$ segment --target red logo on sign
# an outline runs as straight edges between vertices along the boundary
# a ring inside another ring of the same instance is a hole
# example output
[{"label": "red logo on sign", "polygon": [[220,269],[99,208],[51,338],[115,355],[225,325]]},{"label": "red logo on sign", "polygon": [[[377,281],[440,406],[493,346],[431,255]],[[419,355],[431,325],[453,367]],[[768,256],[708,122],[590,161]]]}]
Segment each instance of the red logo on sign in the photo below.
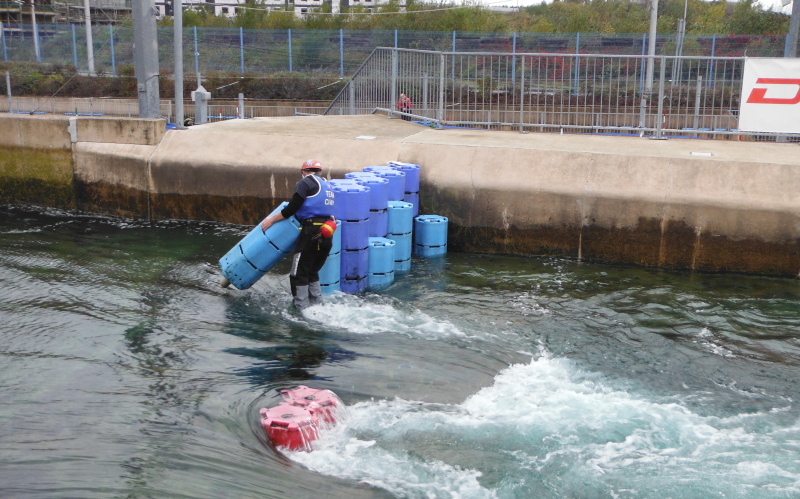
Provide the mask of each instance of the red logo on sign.
[{"label": "red logo on sign", "polygon": [[774,85],[793,85],[797,87],[797,91],[794,97],[790,98],[776,98],[766,97],[768,88],[753,88],[746,102],[747,103],[772,104],[782,104],[791,105],[800,103],[800,79],[778,78],[758,78],[755,84]]}]

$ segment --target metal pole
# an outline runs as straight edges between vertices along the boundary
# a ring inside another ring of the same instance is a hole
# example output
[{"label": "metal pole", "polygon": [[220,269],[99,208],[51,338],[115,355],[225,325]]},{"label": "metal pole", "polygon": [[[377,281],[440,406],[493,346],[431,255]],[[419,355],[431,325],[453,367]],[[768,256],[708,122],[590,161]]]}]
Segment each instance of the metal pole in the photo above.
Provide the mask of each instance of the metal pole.
[{"label": "metal pole", "polygon": [[344,47],[343,36],[343,31],[340,27],[339,33],[340,45],[340,77],[343,78],[344,76],[344,50],[343,45]]},{"label": "metal pole", "polygon": [[511,77],[511,81],[514,82],[516,81],[516,52],[517,32],[515,31],[512,38],[512,60]]},{"label": "metal pole", "polygon": [[137,88],[139,112],[139,118],[159,118],[161,114],[159,95],[159,68],[156,17],[157,13],[155,6],[155,0],[140,0],[132,3],[134,19],[134,66],[137,83]]},{"label": "metal pole", "polygon": [[662,56],[660,63],[660,74],[658,98],[658,113],[656,127],[656,132],[653,138],[657,140],[666,139],[662,135],[663,122],[664,117],[663,112],[664,86],[665,86],[666,58]]},{"label": "metal pole", "polygon": [[75,25],[71,24],[72,45],[73,51],[73,63],[76,70],[77,71],[78,66],[77,49],[76,34]]},{"label": "metal pole", "polygon": [[180,129],[184,127],[183,88],[183,42],[182,37],[183,33],[182,12],[182,0],[173,0],[174,40],[174,88],[176,112],[176,128]]},{"label": "metal pole", "polygon": [[580,34],[579,31],[576,35],[576,51],[575,66],[574,79],[575,83],[574,88],[574,95],[578,96],[579,90],[579,60],[579,56]]},{"label": "metal pole", "polygon": [[708,81],[708,88],[711,88],[713,80],[714,62],[715,53],[716,37],[716,33],[712,37],[711,57],[709,63],[709,74],[707,79]]},{"label": "metal pole", "polygon": [[8,113],[12,112],[12,92],[11,85],[10,72],[6,70],[5,75],[7,91],[8,111]]},{"label": "metal pole", "polygon": [[113,76],[117,76],[116,70],[115,57],[114,42],[114,38],[113,25],[109,25],[110,44],[112,71]]},{"label": "metal pole", "polygon": [[293,72],[293,65],[292,58],[293,60],[292,49],[292,30],[288,28],[288,44],[289,72]]},{"label": "metal pole", "polygon": [[36,18],[35,8],[35,4],[34,0],[30,0],[31,6],[32,29],[32,33],[34,44],[35,53],[38,63],[41,63],[41,57],[39,45],[38,34],[38,28]]},{"label": "metal pole", "polygon": [[197,76],[197,82],[198,88],[201,84],[201,77],[199,69],[199,56],[198,45],[197,26],[193,26],[194,42],[195,67],[195,72]]},{"label": "metal pole", "polygon": [[95,76],[95,68],[93,46],[91,23],[91,18],[89,0],[84,0],[84,12],[86,31],[88,71],[90,76]]},{"label": "metal pole", "polygon": [[5,32],[4,25],[1,21],[0,24],[0,37],[2,40],[3,54],[4,58],[4,62],[8,62],[7,48],[6,45]]},{"label": "metal pole", "polygon": [[522,56],[521,65],[521,73],[520,96],[520,103],[519,126],[519,132],[521,133],[525,130],[523,129],[524,117],[524,107],[525,85],[525,58],[526,57]]},{"label": "metal pole", "polygon": [[[645,85],[642,94],[640,113],[640,121],[639,126],[641,129],[645,128],[645,123],[647,104],[648,99],[651,97],[653,80],[655,50],[657,30],[657,18],[658,0],[650,0],[650,23],[647,64],[646,72]],[[643,136],[644,132],[642,129],[639,136]]]},{"label": "metal pole", "polygon": [[239,92],[238,97],[238,117],[239,119],[243,119],[245,118],[244,113],[244,94]]},{"label": "metal pole", "polygon": [[388,105],[389,109],[394,109],[393,104],[398,97],[398,52],[396,49],[391,51],[391,64],[390,87],[389,103]]},{"label": "metal pole", "polygon": [[702,85],[702,75],[698,73],[697,77],[696,92],[694,112],[693,127],[695,131],[695,137],[699,136],[698,135],[697,131],[699,127],[699,117],[701,101]]},{"label": "metal pole", "polygon": [[243,29],[244,28],[240,27],[240,56],[241,74],[244,74],[245,70],[244,61],[244,46]]},{"label": "metal pole", "polygon": [[398,31],[396,28],[394,31],[394,47],[395,49],[398,48]]},{"label": "metal pole", "polygon": [[446,69],[445,55],[441,53],[440,58],[440,76],[438,98],[437,120],[438,120],[440,125],[444,119],[444,99],[445,77],[445,67]]},{"label": "metal pole", "polygon": [[793,2],[789,27],[786,39],[784,53],[784,58],[792,58],[796,57],[798,41],[798,31],[800,28],[800,2],[796,0]]}]

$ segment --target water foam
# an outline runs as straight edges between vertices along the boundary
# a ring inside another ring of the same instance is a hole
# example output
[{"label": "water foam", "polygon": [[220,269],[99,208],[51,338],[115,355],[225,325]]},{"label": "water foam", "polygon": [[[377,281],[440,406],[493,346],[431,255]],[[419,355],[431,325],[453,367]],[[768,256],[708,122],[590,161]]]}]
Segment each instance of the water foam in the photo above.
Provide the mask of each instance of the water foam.
[{"label": "water foam", "polygon": [[700,416],[679,403],[649,400],[594,373],[584,371],[570,361],[541,353],[529,363],[511,366],[497,375],[495,382],[456,405],[422,403],[398,399],[357,403],[350,408],[350,417],[329,434],[323,435],[314,452],[291,457],[316,471],[384,488],[400,497],[522,497],[562,495],[606,494],[621,497],[661,497],[666,487],[682,498],[715,495],[759,497],[789,496],[800,493],[800,465],[795,458],[800,440],[800,424],[781,427],[768,412],[726,417]]},{"label": "water foam", "polygon": [[304,310],[302,315],[309,320],[321,322],[328,328],[338,329],[354,334],[369,335],[391,333],[433,340],[451,337],[466,337],[467,335],[451,322],[436,319],[417,309],[403,307],[394,299],[382,296],[372,296],[360,297],[339,293],[326,298],[324,304],[310,307]]}]

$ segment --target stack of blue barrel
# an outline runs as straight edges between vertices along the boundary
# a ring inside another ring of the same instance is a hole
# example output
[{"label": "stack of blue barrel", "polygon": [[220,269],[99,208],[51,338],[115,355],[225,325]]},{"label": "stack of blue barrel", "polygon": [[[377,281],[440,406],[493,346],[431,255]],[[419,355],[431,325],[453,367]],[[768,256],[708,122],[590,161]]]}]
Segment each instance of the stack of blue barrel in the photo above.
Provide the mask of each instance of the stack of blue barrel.
[{"label": "stack of blue barrel", "polygon": [[331,187],[335,195],[334,215],[337,220],[338,228],[337,232],[341,229],[340,280],[340,290],[349,293],[361,293],[367,288],[368,268],[370,197],[370,188],[348,179],[330,180]]},{"label": "stack of blue barrel", "polygon": [[332,238],[332,246],[325,264],[319,272],[320,283],[323,294],[330,294],[341,289],[340,283],[341,275],[341,250],[342,246],[341,241],[342,231],[337,229]]},{"label": "stack of blue barrel", "polygon": [[[222,276],[232,285],[241,290],[248,289],[285,256],[293,251],[296,242],[299,236],[300,222],[293,216],[274,224],[265,232],[257,224],[247,235],[219,260]],[[284,202],[269,215],[271,215],[283,209],[288,203]]]},{"label": "stack of blue barrel", "polygon": [[414,254],[418,256],[429,257],[444,255],[447,251],[447,240],[448,218],[436,215],[420,215],[415,218],[414,223],[414,233],[415,237],[414,246]]},{"label": "stack of blue barrel", "polygon": [[370,237],[369,242],[368,273],[368,287],[371,289],[382,289],[393,283],[394,277],[395,241],[382,237]]},{"label": "stack of blue barrel", "polygon": [[387,237],[395,242],[395,250],[394,255],[395,271],[400,272],[409,271],[411,267],[412,245],[413,218],[413,204],[402,201],[390,201],[388,210],[389,230]]},{"label": "stack of blue barrel", "polygon": [[414,206],[413,213],[415,217],[419,214],[419,200],[420,178],[420,165],[408,163],[391,161],[388,165],[395,170],[403,172],[405,176],[404,195],[403,200],[410,203]]},{"label": "stack of blue barrel", "polygon": [[361,185],[369,187],[370,193],[369,220],[369,237],[385,237],[388,233],[388,224],[389,180],[369,172],[352,172],[346,174],[345,178],[353,181]]}]

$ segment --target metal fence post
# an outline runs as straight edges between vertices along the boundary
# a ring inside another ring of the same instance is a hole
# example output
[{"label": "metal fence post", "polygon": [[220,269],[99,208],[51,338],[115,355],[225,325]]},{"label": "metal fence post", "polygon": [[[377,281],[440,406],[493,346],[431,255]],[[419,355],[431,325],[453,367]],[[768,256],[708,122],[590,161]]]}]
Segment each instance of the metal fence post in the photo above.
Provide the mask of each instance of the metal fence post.
[{"label": "metal fence post", "polygon": [[75,25],[71,24],[72,45],[73,51],[73,62],[76,72],[78,68],[77,48],[76,35]]},{"label": "metal fence post", "polygon": [[339,32],[340,50],[340,77],[343,78],[344,76],[344,51],[343,47],[344,43],[343,34],[343,29],[340,28]]},{"label": "metal fence post", "polygon": [[293,72],[293,67],[292,40],[292,30],[288,28],[288,56],[289,72]]},{"label": "metal fence post", "polygon": [[200,80],[199,61],[198,40],[197,31],[197,26],[193,26],[194,36],[194,44],[195,66],[195,72],[198,76],[198,87],[201,82]]},{"label": "metal fence post", "polygon": [[241,74],[244,74],[245,70],[244,61],[244,47],[243,28],[241,27],[239,28],[240,42],[240,60]]},{"label": "metal fence post", "polygon": [[521,65],[521,71],[520,94],[520,103],[519,132],[521,133],[525,130],[523,129],[524,117],[524,107],[525,85],[525,58],[526,57],[522,56]]},{"label": "metal fence post", "polygon": [[0,37],[2,40],[3,54],[4,58],[4,62],[8,62],[7,47],[6,48],[5,30],[4,25],[1,21],[0,24]]},{"label": "metal fence post", "polygon": [[716,42],[716,34],[712,35],[711,58],[709,62],[709,72],[707,80],[708,80],[708,88],[712,87],[713,76],[714,66],[715,48]]},{"label": "metal fence post", "polygon": [[580,34],[579,31],[576,35],[576,50],[574,78],[575,82],[573,87],[574,89],[573,93],[577,96],[579,92],[579,71],[580,55],[579,57],[580,51],[579,47],[580,45]]},{"label": "metal fence post", "polygon": [[398,48],[398,31],[396,28],[394,31],[394,48]]},{"label": "metal fence post", "polygon": [[113,76],[117,76],[116,68],[115,55],[114,42],[114,38],[113,25],[110,24],[109,26],[110,46],[111,56],[112,72]]},{"label": "metal fence post", "polygon": [[512,45],[512,58],[511,79],[513,83],[515,81],[516,67],[516,53],[517,35],[517,31],[513,32]]},{"label": "metal fence post", "polygon": [[35,44],[35,48],[37,63],[41,63],[41,52],[39,40],[39,36],[38,25],[34,21],[33,28],[33,35]]},{"label": "metal fence post", "polygon": [[442,53],[440,56],[440,71],[438,99],[437,120],[440,125],[444,119],[444,98],[445,76],[446,63],[445,54]]},{"label": "metal fence post", "polygon": [[12,92],[11,85],[10,72],[6,70],[5,75],[7,91],[8,111],[10,114],[12,111]]},{"label": "metal fence post", "polygon": [[397,97],[398,99],[398,53],[397,49],[391,50],[391,64],[390,87],[390,93],[388,101],[388,108],[392,109],[394,108],[392,104]]},{"label": "metal fence post", "polygon": [[658,115],[656,121],[656,130],[653,139],[657,140],[666,139],[662,136],[663,122],[665,118],[664,113],[663,100],[665,96],[664,93],[666,66],[666,58],[662,55],[660,62],[660,72],[658,98]]}]

